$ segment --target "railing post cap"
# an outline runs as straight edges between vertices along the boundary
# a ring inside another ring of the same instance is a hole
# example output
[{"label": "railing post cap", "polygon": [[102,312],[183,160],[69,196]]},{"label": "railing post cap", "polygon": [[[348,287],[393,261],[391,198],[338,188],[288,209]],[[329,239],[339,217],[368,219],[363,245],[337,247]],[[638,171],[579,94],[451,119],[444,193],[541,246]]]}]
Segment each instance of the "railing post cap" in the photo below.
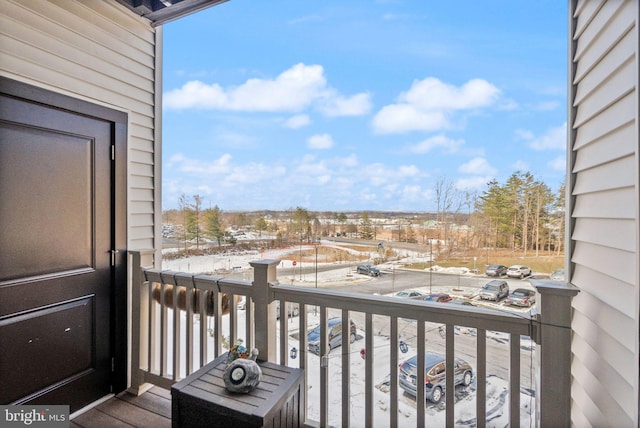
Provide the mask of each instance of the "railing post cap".
[{"label": "railing post cap", "polygon": [[278,264],[282,261],[275,259],[261,259],[263,260],[259,260],[251,261],[249,263],[250,265],[255,268],[263,266],[267,266],[267,267]]},{"label": "railing post cap", "polygon": [[563,281],[545,280],[531,279],[530,282],[535,289],[542,295],[557,295],[567,297],[573,297],[577,295],[581,290],[572,284]]}]

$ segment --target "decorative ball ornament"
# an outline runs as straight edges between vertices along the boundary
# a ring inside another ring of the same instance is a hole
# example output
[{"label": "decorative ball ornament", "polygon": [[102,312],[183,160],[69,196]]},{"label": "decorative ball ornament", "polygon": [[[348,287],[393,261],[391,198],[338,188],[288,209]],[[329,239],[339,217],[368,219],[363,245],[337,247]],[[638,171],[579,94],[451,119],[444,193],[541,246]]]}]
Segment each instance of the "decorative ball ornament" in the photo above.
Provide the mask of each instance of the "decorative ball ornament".
[{"label": "decorative ball ornament", "polygon": [[237,359],[242,358],[249,358],[250,354],[246,347],[239,343],[239,344],[234,345],[228,352],[227,357],[227,363],[229,363]]},{"label": "decorative ball ornament", "polygon": [[[258,350],[253,348],[250,355],[245,351],[235,352],[229,351],[227,365],[223,374],[223,379],[225,384],[225,388],[230,392],[237,393],[247,393],[251,391],[260,383],[262,376],[262,372],[256,361]],[[236,354],[245,354],[249,357],[237,357]],[[233,349],[240,345],[235,345]]]}]

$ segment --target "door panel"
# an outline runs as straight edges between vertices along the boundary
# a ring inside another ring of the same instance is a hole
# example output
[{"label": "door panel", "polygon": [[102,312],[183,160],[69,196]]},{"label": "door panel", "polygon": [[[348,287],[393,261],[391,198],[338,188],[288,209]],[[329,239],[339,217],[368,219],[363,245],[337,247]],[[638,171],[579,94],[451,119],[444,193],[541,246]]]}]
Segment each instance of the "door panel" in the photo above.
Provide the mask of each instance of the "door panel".
[{"label": "door panel", "polygon": [[0,403],[70,404],[72,411],[109,393],[111,384],[112,297],[113,283],[110,251],[113,247],[111,152],[112,126],[110,122],[3,95],[0,99],[0,250],[0,350]]}]

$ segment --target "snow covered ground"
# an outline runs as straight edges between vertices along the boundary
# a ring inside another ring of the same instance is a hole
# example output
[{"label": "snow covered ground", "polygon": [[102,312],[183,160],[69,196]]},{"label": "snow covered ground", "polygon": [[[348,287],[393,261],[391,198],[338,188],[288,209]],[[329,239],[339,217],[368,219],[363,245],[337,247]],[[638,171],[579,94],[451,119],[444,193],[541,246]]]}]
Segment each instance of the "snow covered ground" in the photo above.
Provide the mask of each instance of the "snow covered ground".
[{"label": "snow covered ground", "polygon": [[[350,368],[350,397],[351,427],[365,427],[365,361],[360,354],[360,350],[364,345],[364,332],[359,330],[357,340],[348,347],[337,347],[328,353],[329,417],[329,425],[336,427],[341,426],[342,368],[342,352],[349,352]],[[390,363],[390,339],[383,335],[375,335],[373,359],[374,406],[373,415],[376,428],[390,426],[390,398],[389,385]],[[487,427],[505,427],[509,425],[508,401],[509,397],[508,381],[488,373],[487,382]],[[469,387],[457,386],[455,390],[455,414],[456,426],[475,427],[476,407],[476,377]],[[308,352],[307,369],[307,414],[310,419],[320,421],[320,357]],[[400,387],[398,397],[399,427],[416,427],[416,398],[404,394]],[[425,422],[427,426],[445,426],[445,405],[444,400],[438,405],[427,401],[425,413]],[[531,426],[535,424],[532,415],[535,409],[535,398],[523,389],[520,394],[521,408],[521,426]],[[289,352],[293,348],[299,349],[297,325],[297,318],[292,318],[289,322],[290,334],[288,342]],[[418,352],[410,345],[407,352],[399,356],[400,361],[410,358]],[[489,332],[494,340],[508,342],[508,335]],[[308,313],[310,325],[317,324],[320,317]],[[243,327],[245,311],[238,312],[238,325]],[[289,366],[298,368],[299,358],[289,360]],[[228,331],[228,316],[223,316],[223,330]],[[241,341],[245,338],[244,330],[240,328],[238,336]],[[209,350],[213,349],[213,338],[209,337]],[[463,330],[456,334],[466,334]],[[523,341],[523,345],[527,347],[527,341]]]},{"label": "snow covered ground", "polygon": [[[242,272],[246,280],[252,280],[249,261],[261,259],[281,259],[292,252],[271,250],[261,253],[256,251],[212,256],[201,256],[163,261],[163,269],[167,269],[195,273],[232,271]],[[377,427],[390,426],[390,397],[388,382],[390,370],[390,341],[385,335],[375,335],[374,340],[374,386],[374,419]],[[350,386],[351,427],[364,427],[365,395],[365,362],[359,351],[364,347],[364,332],[360,331],[358,340],[349,347],[351,377]],[[490,374],[487,378],[487,425],[491,427],[505,427],[509,425],[508,401],[509,397],[508,381]],[[333,426],[340,426],[341,422],[342,352],[347,348],[338,347],[329,352],[329,423]],[[475,394],[476,384],[475,379],[469,387],[458,386],[455,391],[456,399],[455,412],[456,426],[475,426]],[[307,373],[308,379],[307,390],[308,394],[307,411],[310,419],[319,420],[320,386],[319,378],[320,364],[319,357],[308,353]],[[416,400],[412,397],[404,395],[400,388],[399,393],[399,426],[416,426]],[[342,268],[319,273],[318,281],[331,282],[353,280],[353,262]],[[438,406],[428,401],[426,409],[426,426],[445,426],[444,399]],[[532,426],[535,400],[524,388],[521,393],[521,426]],[[297,336],[297,318],[290,320],[289,350],[299,347]],[[434,265],[434,270],[462,275],[470,275],[467,268],[439,269]],[[488,336],[497,341],[509,342],[508,335],[489,332]],[[299,283],[315,281],[315,275],[307,277],[290,278],[292,282]],[[409,346],[408,352],[400,355],[401,362],[416,354],[416,350]],[[238,312],[238,326],[244,326],[244,309]],[[309,326],[319,323],[319,318],[309,313]],[[228,316],[223,316],[223,333],[228,331]],[[294,358],[288,362],[291,367],[297,367],[299,360]],[[533,344],[523,340],[521,346],[533,348]],[[421,254],[407,254],[409,258],[420,259]],[[394,269],[392,264],[379,266],[383,269]],[[242,327],[239,332],[239,339],[245,339]],[[281,267],[290,267],[291,261],[283,262]],[[210,339],[209,349],[213,349],[213,338]],[[458,290],[463,295],[468,291]],[[361,280],[370,280],[366,276]],[[456,334],[464,334],[463,330]]]}]

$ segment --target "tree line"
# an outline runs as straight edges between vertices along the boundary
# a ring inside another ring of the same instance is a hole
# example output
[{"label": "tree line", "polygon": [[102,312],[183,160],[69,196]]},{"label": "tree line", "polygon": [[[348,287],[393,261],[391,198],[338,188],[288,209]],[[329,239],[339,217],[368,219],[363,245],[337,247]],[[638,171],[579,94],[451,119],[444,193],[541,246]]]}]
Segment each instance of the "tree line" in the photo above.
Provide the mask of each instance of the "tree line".
[{"label": "tree line", "polygon": [[367,240],[376,240],[382,223],[396,225],[391,236],[393,240],[418,243],[437,242],[439,246],[443,245],[451,252],[461,249],[478,248],[503,248],[524,253],[546,251],[561,252],[564,238],[564,184],[554,192],[546,184],[529,173],[519,171],[514,173],[503,183],[493,180],[488,183],[486,190],[479,194],[459,191],[452,182],[444,178],[437,180],[434,191],[436,212],[408,213],[371,212],[314,212],[302,207],[282,211],[236,212],[223,212],[217,205],[203,210],[203,196],[197,195],[179,197],[179,210],[170,210],[172,221],[181,223],[185,249],[189,243],[200,246],[204,238],[214,242],[219,246],[236,244],[236,237],[232,230],[252,230],[260,234],[267,233],[276,247],[301,242],[314,242],[323,237],[341,235]]}]

